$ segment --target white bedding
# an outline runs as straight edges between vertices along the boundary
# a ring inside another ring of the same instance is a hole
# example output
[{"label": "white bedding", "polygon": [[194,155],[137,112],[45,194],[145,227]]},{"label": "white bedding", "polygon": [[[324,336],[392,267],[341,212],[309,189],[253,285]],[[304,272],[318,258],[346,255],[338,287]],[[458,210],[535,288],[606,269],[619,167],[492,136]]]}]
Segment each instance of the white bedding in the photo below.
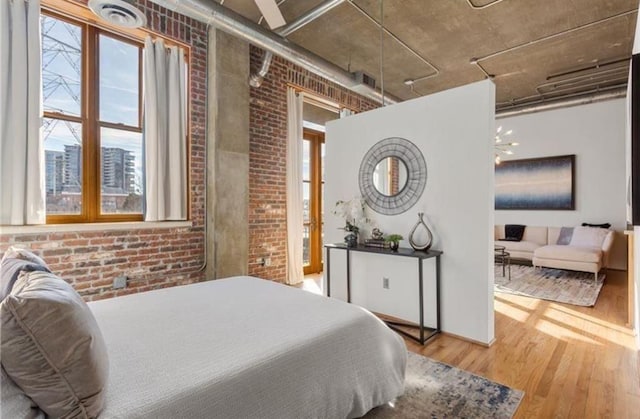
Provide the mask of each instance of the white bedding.
[{"label": "white bedding", "polygon": [[106,405],[102,418],[338,418],[362,416],[371,408],[394,399],[403,393],[406,351],[403,340],[367,311],[340,301],[311,294],[305,291],[250,277],[237,277],[160,290],[90,303],[108,346],[110,361],[110,372]]}]

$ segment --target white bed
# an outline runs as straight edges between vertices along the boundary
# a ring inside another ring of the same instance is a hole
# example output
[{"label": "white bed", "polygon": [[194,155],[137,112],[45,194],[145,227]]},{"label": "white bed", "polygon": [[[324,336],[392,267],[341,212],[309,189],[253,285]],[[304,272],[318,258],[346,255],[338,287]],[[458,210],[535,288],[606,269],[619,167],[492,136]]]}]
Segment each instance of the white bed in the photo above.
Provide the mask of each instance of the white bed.
[{"label": "white bed", "polygon": [[160,290],[90,303],[108,346],[110,369],[106,406],[100,418],[336,418],[363,416],[371,408],[392,400],[403,393],[406,351],[403,340],[367,311],[356,306],[249,276],[226,279]]}]

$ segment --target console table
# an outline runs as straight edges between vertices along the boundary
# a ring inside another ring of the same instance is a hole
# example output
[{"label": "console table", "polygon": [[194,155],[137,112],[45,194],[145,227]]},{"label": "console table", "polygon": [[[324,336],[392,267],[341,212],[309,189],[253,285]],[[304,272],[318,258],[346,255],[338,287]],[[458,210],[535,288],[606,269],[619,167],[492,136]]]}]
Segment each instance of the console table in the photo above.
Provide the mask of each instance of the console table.
[{"label": "console table", "polygon": [[[346,271],[347,293],[347,302],[351,303],[351,265],[350,256],[352,252],[359,252],[388,255],[388,256],[416,258],[418,262],[418,287],[419,309],[419,323],[417,324],[391,320],[383,320],[392,329],[416,341],[421,344],[424,344],[430,339],[440,332],[440,259],[441,251],[431,250],[424,252],[406,248],[400,248],[396,251],[365,246],[349,247],[343,244],[328,244],[324,246],[327,250],[325,260],[326,265],[325,274],[327,289],[327,296],[331,297],[331,260],[330,256],[332,250],[346,251]],[[435,275],[436,315],[436,328],[426,327],[424,323],[424,294],[423,271],[423,260],[431,258],[435,258],[436,271]],[[419,335],[417,336],[407,332],[399,327],[410,328],[415,328],[419,330]]]}]

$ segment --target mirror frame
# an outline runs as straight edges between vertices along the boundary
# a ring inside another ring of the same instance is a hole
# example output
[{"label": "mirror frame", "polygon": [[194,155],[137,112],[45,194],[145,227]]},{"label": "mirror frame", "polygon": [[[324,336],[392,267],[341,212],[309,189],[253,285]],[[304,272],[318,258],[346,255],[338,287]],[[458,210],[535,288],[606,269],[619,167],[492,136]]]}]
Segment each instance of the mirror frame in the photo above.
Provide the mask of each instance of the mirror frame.
[{"label": "mirror frame", "polygon": [[[397,137],[388,137],[373,145],[365,155],[361,163],[359,173],[359,185],[361,194],[369,207],[380,214],[387,215],[397,215],[405,212],[417,203],[425,188],[427,179],[427,166],[424,157],[415,144],[403,138]],[[388,196],[379,192],[373,183],[373,174],[378,163],[386,157],[395,157],[399,159],[405,164],[407,171],[407,182],[404,188],[397,194],[393,196]]]}]

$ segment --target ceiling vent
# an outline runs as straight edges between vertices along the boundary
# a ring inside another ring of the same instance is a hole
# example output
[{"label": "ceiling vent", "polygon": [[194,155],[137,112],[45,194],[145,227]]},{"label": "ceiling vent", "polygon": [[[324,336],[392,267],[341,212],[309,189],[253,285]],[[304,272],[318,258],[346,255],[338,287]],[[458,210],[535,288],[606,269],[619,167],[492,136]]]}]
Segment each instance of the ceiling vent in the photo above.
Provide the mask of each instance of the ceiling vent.
[{"label": "ceiling vent", "polygon": [[376,85],[376,80],[371,76],[361,71],[359,71],[352,73],[354,77],[354,78],[357,85],[364,85],[369,87],[373,89],[375,89]]},{"label": "ceiling vent", "polygon": [[90,0],[88,4],[90,9],[97,15],[108,23],[118,26],[130,28],[137,28],[146,25],[146,18],[143,12],[142,12],[134,6],[134,0]]}]

